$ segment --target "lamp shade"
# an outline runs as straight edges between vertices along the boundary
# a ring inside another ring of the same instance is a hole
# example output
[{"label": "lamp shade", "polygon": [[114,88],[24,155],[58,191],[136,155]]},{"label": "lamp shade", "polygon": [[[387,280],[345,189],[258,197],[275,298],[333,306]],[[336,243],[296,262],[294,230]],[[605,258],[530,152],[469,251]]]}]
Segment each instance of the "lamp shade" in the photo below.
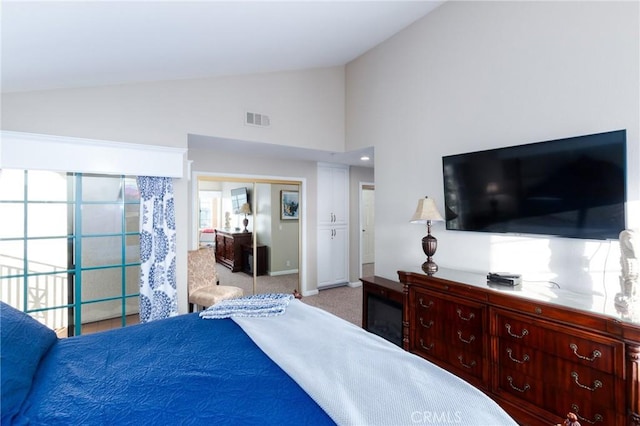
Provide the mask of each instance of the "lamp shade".
[{"label": "lamp shade", "polygon": [[240,209],[240,213],[243,214],[251,214],[251,209],[249,203],[243,203]]},{"label": "lamp shade", "polygon": [[435,204],[434,199],[426,197],[419,199],[417,207],[415,212],[410,221],[412,223],[425,223],[428,221],[443,221],[444,219],[439,212]]}]

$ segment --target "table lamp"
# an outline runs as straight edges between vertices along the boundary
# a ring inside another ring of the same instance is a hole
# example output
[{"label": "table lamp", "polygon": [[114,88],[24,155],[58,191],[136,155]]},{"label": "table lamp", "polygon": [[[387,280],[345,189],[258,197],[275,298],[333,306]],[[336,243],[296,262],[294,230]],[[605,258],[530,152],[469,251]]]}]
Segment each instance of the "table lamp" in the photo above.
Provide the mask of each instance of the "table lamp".
[{"label": "table lamp", "polygon": [[251,212],[251,211],[249,203],[243,203],[241,207],[239,212],[244,215],[243,223],[244,227],[244,231],[242,232],[248,232],[247,225],[248,227],[248,221],[247,215],[252,213]]},{"label": "table lamp", "polygon": [[427,197],[419,199],[416,210],[410,222],[413,223],[427,224],[427,235],[422,238],[422,248],[427,257],[427,261],[422,264],[422,270],[428,274],[434,274],[438,269],[437,264],[432,260],[437,248],[437,239],[431,235],[431,225],[432,221],[442,221],[444,220],[437,208],[433,199]]}]

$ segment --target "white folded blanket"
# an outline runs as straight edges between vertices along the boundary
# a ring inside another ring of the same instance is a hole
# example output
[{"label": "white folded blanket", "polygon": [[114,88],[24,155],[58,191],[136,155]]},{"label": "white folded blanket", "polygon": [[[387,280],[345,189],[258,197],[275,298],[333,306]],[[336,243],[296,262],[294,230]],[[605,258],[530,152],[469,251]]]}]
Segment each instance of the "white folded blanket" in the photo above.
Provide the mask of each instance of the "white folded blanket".
[{"label": "white folded blanket", "polygon": [[218,319],[234,317],[261,317],[274,316],[283,314],[290,301],[295,297],[290,294],[273,293],[269,294],[260,294],[237,298],[224,300],[208,308],[200,313],[199,316],[204,319]]},{"label": "white folded blanket", "polygon": [[284,315],[271,318],[233,318],[261,349],[302,387],[337,424],[343,426],[387,426],[410,425],[513,426],[518,425],[499,406],[482,392],[445,370],[325,311],[294,300],[289,305]]}]

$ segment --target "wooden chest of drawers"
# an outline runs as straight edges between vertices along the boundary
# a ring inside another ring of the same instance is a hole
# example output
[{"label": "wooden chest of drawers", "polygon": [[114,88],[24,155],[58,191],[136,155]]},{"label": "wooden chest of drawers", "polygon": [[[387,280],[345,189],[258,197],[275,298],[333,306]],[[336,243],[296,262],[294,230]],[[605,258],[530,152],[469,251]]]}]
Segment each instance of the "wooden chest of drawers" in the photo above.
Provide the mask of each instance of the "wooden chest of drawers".
[{"label": "wooden chest of drawers", "polygon": [[215,247],[216,261],[232,270],[233,273],[243,269],[242,245],[251,245],[252,241],[252,233],[224,231],[225,230],[215,229]]},{"label": "wooden chest of drawers", "polygon": [[549,425],[560,423],[568,411],[576,412],[582,425],[640,426],[640,324],[621,320],[611,316],[531,299],[488,287],[484,275],[442,270],[431,276],[416,272],[398,272],[404,287],[403,347],[437,364],[481,389],[491,396],[522,425]]}]

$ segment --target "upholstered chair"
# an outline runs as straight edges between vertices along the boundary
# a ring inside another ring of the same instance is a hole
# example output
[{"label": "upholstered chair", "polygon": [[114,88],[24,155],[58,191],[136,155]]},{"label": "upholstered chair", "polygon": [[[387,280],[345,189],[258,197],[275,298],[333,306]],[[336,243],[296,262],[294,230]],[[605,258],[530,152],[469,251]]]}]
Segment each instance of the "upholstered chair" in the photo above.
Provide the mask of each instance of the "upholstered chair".
[{"label": "upholstered chair", "polygon": [[189,312],[194,312],[194,305],[198,305],[199,308],[206,308],[215,304],[222,300],[240,297],[243,297],[243,291],[240,287],[219,285],[219,282],[216,270],[216,263],[214,249],[208,247],[188,252],[188,294]]}]

